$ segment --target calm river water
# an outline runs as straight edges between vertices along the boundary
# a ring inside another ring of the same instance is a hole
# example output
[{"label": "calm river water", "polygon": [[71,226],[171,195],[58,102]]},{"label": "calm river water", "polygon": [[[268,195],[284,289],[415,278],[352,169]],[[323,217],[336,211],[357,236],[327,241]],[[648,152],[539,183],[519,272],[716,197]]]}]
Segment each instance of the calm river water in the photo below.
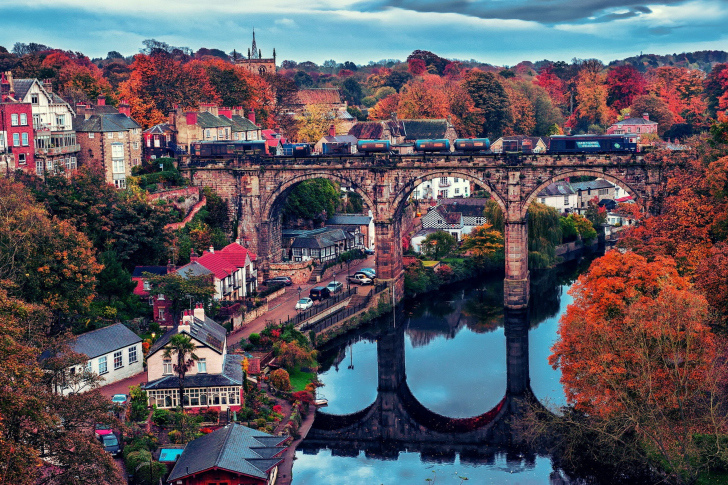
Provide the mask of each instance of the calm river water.
[{"label": "calm river water", "polygon": [[474,484],[534,484],[563,483],[549,456],[525,455],[498,444],[486,447],[480,439],[475,446],[472,435],[451,433],[447,443],[435,437],[448,418],[488,419],[508,406],[507,396],[517,394],[525,382],[539,401],[550,407],[565,403],[559,371],[552,369],[547,360],[556,337],[559,319],[572,299],[567,293],[577,276],[587,269],[591,259],[582,258],[548,271],[532,272],[531,304],[527,312],[504,318],[502,276],[468,281],[405,303],[392,322],[392,316],[361,330],[321,351],[320,379],[325,385],[318,393],[330,402],[317,417],[312,431],[297,452],[293,470],[293,485],[327,484],[460,484],[463,478]]}]

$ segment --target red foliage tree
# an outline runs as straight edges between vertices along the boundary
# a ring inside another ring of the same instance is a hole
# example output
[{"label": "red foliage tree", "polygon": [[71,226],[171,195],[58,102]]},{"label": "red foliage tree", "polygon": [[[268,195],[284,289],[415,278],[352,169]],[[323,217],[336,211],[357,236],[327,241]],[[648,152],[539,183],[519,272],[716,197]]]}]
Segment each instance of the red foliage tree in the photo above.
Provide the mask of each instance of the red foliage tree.
[{"label": "red foliage tree", "polygon": [[426,70],[426,65],[424,60],[417,58],[413,58],[408,61],[408,69],[411,74],[415,75],[419,75],[423,74]]},{"label": "red foliage tree", "polygon": [[646,81],[643,75],[631,65],[624,65],[611,68],[608,73],[606,81],[607,85],[608,95],[607,101],[609,106],[619,111],[630,106],[636,97],[645,93]]}]

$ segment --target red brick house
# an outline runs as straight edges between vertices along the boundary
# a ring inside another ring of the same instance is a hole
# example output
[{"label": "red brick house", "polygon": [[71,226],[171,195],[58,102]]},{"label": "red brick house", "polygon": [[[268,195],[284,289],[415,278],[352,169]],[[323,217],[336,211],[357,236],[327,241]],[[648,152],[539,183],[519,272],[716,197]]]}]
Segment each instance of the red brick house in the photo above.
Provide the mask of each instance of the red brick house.
[{"label": "red brick house", "polygon": [[35,147],[34,131],[32,122],[33,118],[31,103],[18,102],[9,95],[10,86],[3,74],[0,80],[0,157],[4,158],[3,166],[9,170],[21,169],[35,172],[35,161],[34,157]]},{"label": "red brick house", "polygon": [[177,485],[263,485],[275,483],[279,466],[283,461],[282,455],[286,448],[282,446],[287,436],[275,436],[233,423],[194,440],[188,443],[169,476],[167,482]]},{"label": "red brick house", "polygon": [[635,133],[640,134],[657,133],[658,123],[649,119],[649,114],[644,112],[642,118],[635,118],[627,116],[624,120],[615,123],[607,129],[607,134],[626,134]]}]

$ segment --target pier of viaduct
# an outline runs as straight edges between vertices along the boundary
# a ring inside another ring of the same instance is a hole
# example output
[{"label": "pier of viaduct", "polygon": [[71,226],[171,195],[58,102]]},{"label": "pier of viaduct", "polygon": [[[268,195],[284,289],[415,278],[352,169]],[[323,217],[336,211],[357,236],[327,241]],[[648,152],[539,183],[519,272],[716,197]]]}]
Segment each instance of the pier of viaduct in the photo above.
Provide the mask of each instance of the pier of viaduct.
[{"label": "pier of viaduct", "polygon": [[403,295],[403,283],[401,214],[408,208],[411,193],[420,183],[440,177],[459,177],[470,181],[480,188],[488,191],[504,212],[506,269],[504,304],[510,308],[525,308],[529,299],[528,243],[527,223],[528,207],[542,190],[550,184],[568,177],[579,176],[601,177],[622,187],[646,210],[652,211],[669,174],[674,167],[637,156],[549,156],[493,157],[429,155],[390,157],[315,157],[299,158],[250,156],[227,160],[200,160],[180,165],[181,172],[196,186],[209,186],[229,202],[232,219],[237,222],[237,234],[257,256],[260,273],[266,275],[268,264],[281,259],[281,209],[290,191],[302,181],[318,178],[328,179],[358,193],[374,215],[378,278],[394,283],[398,295]]}]

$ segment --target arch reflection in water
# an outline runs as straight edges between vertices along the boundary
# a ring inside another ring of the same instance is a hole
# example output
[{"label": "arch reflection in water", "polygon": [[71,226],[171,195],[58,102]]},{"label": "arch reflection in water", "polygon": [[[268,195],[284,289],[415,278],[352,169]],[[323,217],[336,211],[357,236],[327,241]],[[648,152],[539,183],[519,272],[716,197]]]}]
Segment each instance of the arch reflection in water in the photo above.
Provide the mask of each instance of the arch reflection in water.
[{"label": "arch reflection in water", "polygon": [[438,457],[448,462],[454,462],[456,452],[462,454],[460,460],[492,462],[496,453],[507,449],[513,443],[510,419],[523,411],[525,401],[530,399],[528,348],[528,312],[506,310],[505,317],[507,387],[502,399],[490,410],[480,415],[467,418],[449,418],[429,410],[416,399],[409,388],[406,376],[404,328],[396,328],[391,325],[378,336],[377,347],[378,375],[376,400],[368,407],[350,415],[333,415],[318,411],[314,424],[300,449],[313,453],[322,448],[330,448],[335,455],[356,456],[363,450],[367,456],[396,459],[401,451],[415,451],[421,453],[424,460],[432,460]]}]

